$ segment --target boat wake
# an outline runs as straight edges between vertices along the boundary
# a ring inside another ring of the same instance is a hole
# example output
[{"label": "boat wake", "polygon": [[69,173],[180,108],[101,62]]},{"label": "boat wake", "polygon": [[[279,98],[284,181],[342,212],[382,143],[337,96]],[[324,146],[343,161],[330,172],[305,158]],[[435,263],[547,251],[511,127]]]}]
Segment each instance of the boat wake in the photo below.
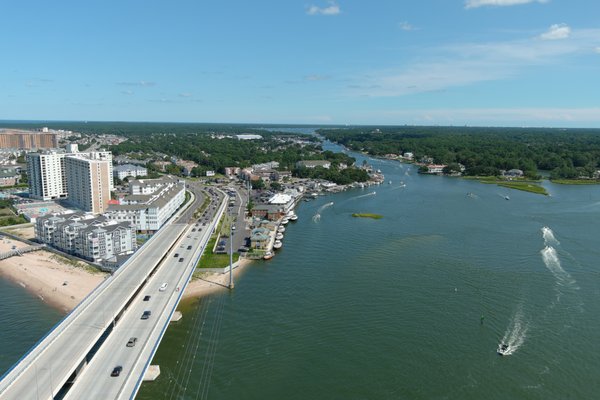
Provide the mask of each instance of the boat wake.
[{"label": "boat wake", "polygon": [[498,346],[497,352],[501,355],[506,356],[513,354],[524,344],[529,326],[524,320],[522,309],[519,307],[513,316],[501,341]]},{"label": "boat wake", "polygon": [[549,227],[545,226],[541,229],[542,233],[542,236],[544,240],[544,244],[547,246],[553,245],[555,246],[560,244],[560,243],[555,237],[553,232]]},{"label": "boat wake", "polygon": [[352,199],[356,199],[372,196],[376,195],[376,193],[374,190],[373,192],[357,196],[352,198]]},{"label": "boat wake", "polygon": [[323,205],[318,209],[316,214],[312,217],[313,222],[319,222],[321,218],[321,213],[327,208],[333,205],[334,203],[332,202],[330,202]]},{"label": "boat wake", "polygon": [[566,287],[573,289],[579,289],[574,278],[566,271],[562,267],[557,253],[554,247],[548,245],[543,249],[541,251],[543,261],[548,270],[552,273],[555,278],[558,285]]}]

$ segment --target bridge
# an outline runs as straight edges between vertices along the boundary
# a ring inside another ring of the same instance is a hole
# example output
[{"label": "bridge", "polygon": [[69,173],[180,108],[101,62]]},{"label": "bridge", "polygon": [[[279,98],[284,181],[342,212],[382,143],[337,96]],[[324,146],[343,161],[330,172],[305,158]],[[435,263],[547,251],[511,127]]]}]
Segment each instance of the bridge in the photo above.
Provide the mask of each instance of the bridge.
[{"label": "bridge", "polygon": [[[217,199],[220,203],[211,213],[212,221],[204,227],[188,222],[191,215],[188,209],[175,216],[114,273],[103,282],[45,336],[3,376],[0,382],[0,399],[133,399],[138,391],[145,373],[154,355],[201,255],[227,204],[220,193]],[[110,377],[112,369],[118,365],[122,366],[123,370],[119,377]],[[134,347],[126,347],[129,337],[136,337],[137,341]],[[144,311],[152,311],[149,319],[140,319]],[[192,208],[199,203],[199,198],[195,198]],[[166,290],[158,289],[166,283]]]}]

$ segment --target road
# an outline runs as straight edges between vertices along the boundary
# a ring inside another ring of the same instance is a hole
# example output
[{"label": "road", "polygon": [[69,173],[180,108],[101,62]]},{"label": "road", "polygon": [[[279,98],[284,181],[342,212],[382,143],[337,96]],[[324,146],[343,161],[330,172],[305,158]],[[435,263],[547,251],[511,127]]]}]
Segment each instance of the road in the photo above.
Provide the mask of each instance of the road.
[{"label": "road", "polygon": [[[185,230],[196,229],[187,224],[169,223],[158,232],[128,260],[125,264],[109,277],[43,338],[16,364],[0,380],[0,399],[51,399],[83,361],[90,358],[92,348],[116,319],[116,330],[125,325],[121,320],[133,314],[132,308],[137,310],[137,298],[132,299],[132,295],[143,285],[150,274],[166,256],[165,268],[160,268],[154,277],[149,280],[148,285],[152,285],[160,279],[172,280],[171,291],[178,284],[176,267],[169,267],[174,261],[168,257],[173,253],[171,248]],[[188,263],[194,253],[200,252],[199,242],[204,240],[204,233],[208,230],[207,226],[195,236],[184,235],[185,249],[192,244],[192,251],[188,251]],[[206,217],[212,219],[218,209],[210,207]],[[132,301],[123,315],[116,314]],[[197,205],[203,199],[198,195],[193,204]],[[146,286],[142,291],[153,290],[152,286]],[[189,218],[189,215],[182,215],[181,219]],[[99,351],[92,360],[99,356]]]}]

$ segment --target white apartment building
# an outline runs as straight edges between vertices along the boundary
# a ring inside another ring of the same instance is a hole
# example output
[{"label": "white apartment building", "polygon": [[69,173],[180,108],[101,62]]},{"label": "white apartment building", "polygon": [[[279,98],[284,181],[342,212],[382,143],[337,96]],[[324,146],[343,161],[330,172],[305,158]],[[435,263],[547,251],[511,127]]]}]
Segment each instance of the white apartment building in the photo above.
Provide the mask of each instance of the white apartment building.
[{"label": "white apartment building", "polygon": [[120,199],[118,204],[113,204],[109,206],[108,210],[105,214],[108,219],[119,222],[126,222],[134,224],[138,231],[150,232],[154,232],[160,229],[164,224],[177,210],[185,202],[185,181],[181,181],[170,176],[164,176],[158,179],[138,180],[134,180],[130,182],[130,194]]},{"label": "white apartment building", "polygon": [[67,213],[42,216],[36,219],[35,228],[36,237],[40,242],[45,243],[66,253],[78,256],[94,262],[109,262],[114,265],[118,257],[134,253],[137,248],[135,227],[128,223],[120,223],[108,220],[106,217],[80,213]]},{"label": "white apartment building", "polygon": [[114,176],[122,180],[128,177],[132,177],[145,176],[147,175],[147,169],[143,167],[137,165],[129,164],[124,164],[126,165],[121,165],[114,167],[113,172]]},{"label": "white apartment building", "polygon": [[64,167],[64,159],[65,153],[61,153],[52,151],[41,153],[28,153],[26,158],[29,183],[29,191],[30,197],[45,200],[63,199],[67,197],[66,179]]},{"label": "white apartment building", "polygon": [[112,161],[112,152],[104,151],[81,153],[69,153],[53,151],[45,152],[27,154],[27,165],[29,180],[29,189],[30,197],[45,200],[63,199],[68,198],[71,203],[85,211],[91,211],[95,213],[100,213],[104,211],[110,197],[110,193],[113,189],[112,176],[113,172]]}]

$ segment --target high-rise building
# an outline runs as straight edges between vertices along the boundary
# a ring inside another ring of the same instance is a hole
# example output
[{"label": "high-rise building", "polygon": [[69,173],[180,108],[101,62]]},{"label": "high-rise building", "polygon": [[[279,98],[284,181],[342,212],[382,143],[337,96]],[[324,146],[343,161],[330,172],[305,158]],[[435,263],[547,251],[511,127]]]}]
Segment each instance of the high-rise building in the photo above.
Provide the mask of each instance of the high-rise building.
[{"label": "high-rise building", "polygon": [[45,200],[63,199],[67,197],[67,190],[65,178],[64,160],[65,154],[53,151],[41,153],[27,153],[27,167],[29,183],[29,191],[30,197]]},{"label": "high-rise building", "polygon": [[110,193],[113,188],[113,181],[112,152],[104,151],[84,153],[68,153],[51,151],[40,153],[27,153],[30,197],[46,200],[67,199],[75,206],[85,211],[90,211],[94,213],[104,213],[110,199]]},{"label": "high-rise building", "polygon": [[65,166],[68,201],[78,208],[85,211],[90,211],[96,214],[102,213],[106,210],[110,196],[112,176],[111,171],[112,162],[110,158],[103,157],[100,153],[79,153],[65,156]]},{"label": "high-rise building", "polygon": [[48,130],[41,132],[11,129],[0,129],[0,148],[36,149],[45,148],[54,148],[58,147],[58,134],[49,132]]}]

